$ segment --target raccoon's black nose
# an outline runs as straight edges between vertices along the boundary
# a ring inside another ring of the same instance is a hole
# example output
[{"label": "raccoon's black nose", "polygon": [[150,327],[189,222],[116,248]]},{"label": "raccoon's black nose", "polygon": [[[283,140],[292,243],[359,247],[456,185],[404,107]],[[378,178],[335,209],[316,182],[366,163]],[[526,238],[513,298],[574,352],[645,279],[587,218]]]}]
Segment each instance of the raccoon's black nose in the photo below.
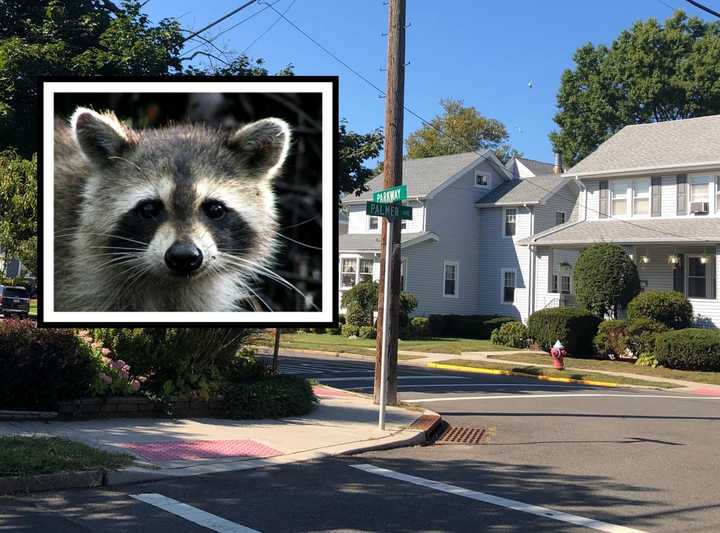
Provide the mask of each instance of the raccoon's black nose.
[{"label": "raccoon's black nose", "polygon": [[200,249],[193,244],[175,242],[166,252],[165,257],[166,265],[174,272],[183,274],[187,274],[196,270],[201,266],[203,259],[203,255]]}]

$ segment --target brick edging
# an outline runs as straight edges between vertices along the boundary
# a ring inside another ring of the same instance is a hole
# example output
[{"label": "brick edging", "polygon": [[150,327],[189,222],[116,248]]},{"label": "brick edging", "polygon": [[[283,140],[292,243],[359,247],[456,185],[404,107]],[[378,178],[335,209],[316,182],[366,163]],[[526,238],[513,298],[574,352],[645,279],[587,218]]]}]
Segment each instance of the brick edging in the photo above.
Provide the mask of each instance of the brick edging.
[{"label": "brick edging", "polygon": [[75,488],[95,488],[105,485],[105,480],[106,472],[101,469],[81,472],[65,472],[49,474],[41,474],[24,477],[0,477],[0,495],[5,495],[66,489]]}]

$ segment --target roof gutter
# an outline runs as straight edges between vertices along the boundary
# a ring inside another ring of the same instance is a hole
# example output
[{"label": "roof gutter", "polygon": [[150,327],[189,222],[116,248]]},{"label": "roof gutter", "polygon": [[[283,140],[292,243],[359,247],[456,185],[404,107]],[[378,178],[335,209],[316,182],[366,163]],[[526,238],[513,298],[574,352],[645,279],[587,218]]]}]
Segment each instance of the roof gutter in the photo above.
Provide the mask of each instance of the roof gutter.
[{"label": "roof gutter", "polygon": [[594,172],[576,172],[563,174],[563,177],[570,177],[575,176],[575,178],[585,179],[599,177],[616,177],[649,173],[656,174],[661,174],[666,171],[677,171],[681,170],[688,171],[697,171],[717,169],[720,168],[720,161],[706,162],[688,163],[672,165],[626,168]]}]

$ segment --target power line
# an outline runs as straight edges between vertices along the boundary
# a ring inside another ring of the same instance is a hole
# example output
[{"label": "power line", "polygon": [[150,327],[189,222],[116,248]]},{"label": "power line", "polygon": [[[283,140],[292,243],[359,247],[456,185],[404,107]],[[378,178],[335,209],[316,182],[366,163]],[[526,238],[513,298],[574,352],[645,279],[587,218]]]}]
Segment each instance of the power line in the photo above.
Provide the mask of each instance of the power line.
[{"label": "power line", "polygon": [[[281,19],[279,16],[272,24],[241,51],[241,55],[244,55],[249,48],[250,48],[261,39],[274,28]],[[283,15],[289,12],[289,11],[293,6],[297,0],[292,0],[288,6],[283,13]]]},{"label": "power line", "polygon": [[[382,97],[386,96],[386,93],[375,84],[328,49],[317,41],[284,15],[277,10],[270,4],[266,4],[282,18],[322,50],[378,92]],[[457,139],[440,128],[425,119],[413,110],[403,105],[404,110],[416,118],[424,125],[433,129],[443,136],[457,144],[484,158],[486,154],[480,152],[464,140]],[[661,235],[684,238],[686,237],[681,235],[646,227],[623,218],[619,218],[584,204],[583,208],[601,215],[604,217],[618,221],[625,224],[645,230],[649,230]],[[536,187],[548,193],[556,194],[560,197],[574,203],[579,200],[571,197],[562,195],[559,191],[555,191],[533,182]]]},{"label": "power line", "polygon": [[718,12],[694,0],[686,0],[687,2],[696,7],[706,12],[715,16],[716,17],[720,18],[720,12]]},{"label": "power line", "polygon": [[250,0],[244,4],[239,7],[216,20],[207,25],[184,39],[181,43],[184,43],[203,32],[207,30],[237,13],[242,10],[257,2],[259,0]]}]

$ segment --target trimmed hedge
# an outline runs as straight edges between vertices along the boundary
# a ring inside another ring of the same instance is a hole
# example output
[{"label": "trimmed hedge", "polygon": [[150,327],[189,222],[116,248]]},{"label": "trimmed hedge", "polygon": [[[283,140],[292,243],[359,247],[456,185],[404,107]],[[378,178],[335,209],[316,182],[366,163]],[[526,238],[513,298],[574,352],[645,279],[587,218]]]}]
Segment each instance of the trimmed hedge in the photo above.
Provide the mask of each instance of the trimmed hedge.
[{"label": "trimmed hedge", "polygon": [[598,331],[593,340],[596,352],[601,355],[620,355],[624,354],[627,347],[627,321],[618,319],[616,320],[605,320],[599,324]]},{"label": "trimmed hedge", "polygon": [[7,320],[0,322],[0,374],[2,378],[0,389],[0,408],[14,408],[54,410],[60,401],[91,395],[91,387],[98,373],[97,363],[92,354],[90,348],[69,329],[39,329],[30,321]]},{"label": "trimmed hedge", "polygon": [[232,419],[252,419],[275,418],[306,415],[314,408],[318,401],[308,381],[300,376],[288,375],[279,375],[266,377],[253,382],[245,383],[229,383],[224,385],[221,391],[226,415]]},{"label": "trimmed hedge", "polygon": [[626,330],[627,340],[627,347],[637,358],[642,354],[654,354],[656,345],[656,340],[658,335],[667,331],[668,327],[663,323],[647,318],[636,318],[628,322]]},{"label": "trimmed hedge", "polygon": [[593,354],[593,339],[597,332],[600,319],[588,311],[575,308],[550,308],[537,311],[528,318],[528,335],[533,340],[545,351],[549,351],[559,338],[569,354],[578,357],[589,356]]},{"label": "trimmed hedge", "polygon": [[478,339],[485,340],[490,339],[492,332],[506,322],[514,322],[518,320],[514,317],[497,315],[430,315],[429,320],[430,333],[434,337],[445,337]]},{"label": "trimmed hedge", "polygon": [[511,322],[506,322],[492,332],[491,336],[491,340],[493,344],[508,346],[516,348],[527,348],[528,344],[528,331],[526,326],[522,322],[516,321]]},{"label": "trimmed hedge", "polygon": [[430,337],[431,335],[430,323],[430,319],[426,317],[413,317],[410,321],[410,333],[411,337],[421,338]]},{"label": "trimmed hedge", "polygon": [[629,319],[647,318],[661,323],[672,329],[690,328],[693,318],[693,309],[692,305],[684,294],[674,291],[648,290],[638,295],[629,303],[627,313]]},{"label": "trimmed hedge", "polygon": [[716,329],[707,329],[690,328],[686,329],[670,331],[657,335],[655,355],[658,362],[664,367],[683,370],[714,371],[720,373],[720,331]]}]

